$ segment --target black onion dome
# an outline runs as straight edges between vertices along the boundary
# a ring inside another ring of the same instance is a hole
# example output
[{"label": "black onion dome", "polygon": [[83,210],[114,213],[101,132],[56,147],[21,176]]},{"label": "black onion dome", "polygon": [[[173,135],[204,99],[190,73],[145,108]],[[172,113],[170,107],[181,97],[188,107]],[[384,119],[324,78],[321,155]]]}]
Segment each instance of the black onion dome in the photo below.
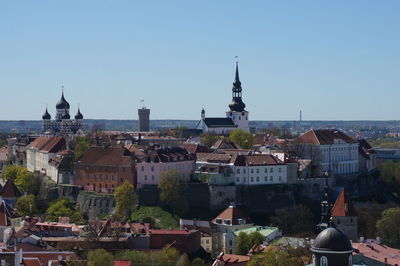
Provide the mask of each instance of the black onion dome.
[{"label": "black onion dome", "polygon": [[69,103],[68,103],[64,97],[64,96],[63,92],[62,95],[61,99],[57,102],[56,107],[56,109],[69,109],[70,107]]},{"label": "black onion dome", "polygon": [[229,106],[230,110],[240,112],[244,111],[246,105],[245,105],[241,99],[233,99],[233,100]]},{"label": "black onion dome", "polygon": [[63,119],[70,119],[70,116],[68,112],[66,110],[65,114],[60,118]]},{"label": "black onion dome", "polygon": [[318,251],[322,252],[327,251],[334,251],[343,252],[347,251],[349,252],[353,251],[353,248],[349,239],[345,234],[336,228],[330,227],[320,232],[322,233],[319,233],[314,242],[312,250],[319,252]]},{"label": "black onion dome", "polygon": [[46,110],[44,114],[42,115],[42,119],[45,120],[50,120],[51,119],[51,115],[49,114],[47,108],[46,109]]},{"label": "black onion dome", "polygon": [[76,116],[75,114],[75,119],[83,119],[83,116],[80,111],[80,109],[79,107]]}]

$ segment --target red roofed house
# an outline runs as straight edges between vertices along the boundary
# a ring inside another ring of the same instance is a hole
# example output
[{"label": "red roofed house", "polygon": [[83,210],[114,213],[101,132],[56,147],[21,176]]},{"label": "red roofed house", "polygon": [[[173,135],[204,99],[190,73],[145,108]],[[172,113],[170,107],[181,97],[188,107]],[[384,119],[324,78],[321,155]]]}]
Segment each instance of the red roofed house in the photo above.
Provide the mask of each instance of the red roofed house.
[{"label": "red roofed house", "polygon": [[336,224],[337,228],[347,235],[348,238],[354,240],[358,238],[358,227],[357,214],[355,208],[350,200],[347,195],[346,190],[342,190],[338,196],[334,205],[331,211],[332,221]]},{"label": "red roofed house", "polygon": [[298,138],[295,142],[295,149],[297,156],[303,159],[309,159],[313,160],[313,164],[318,166],[320,173],[327,171],[334,174],[352,174],[358,172],[358,142],[352,138],[340,131],[331,129],[326,129],[322,130],[309,130]]},{"label": "red roofed house", "polygon": [[250,218],[241,211],[240,208],[236,207],[234,203],[230,203],[232,204],[211,221],[212,225],[215,229],[216,233],[213,234],[213,251],[218,252],[222,251],[226,253],[232,253],[234,247],[232,242],[227,239],[226,235],[237,230],[251,227],[253,224]]},{"label": "red roofed house", "polygon": [[199,250],[201,246],[201,235],[200,231],[196,230],[164,230],[152,229],[149,230],[150,240],[150,249],[162,249],[168,246],[172,246],[182,253],[190,254],[195,252]]},{"label": "red roofed house", "polygon": [[4,200],[6,203],[12,207],[14,207],[15,203],[18,198],[22,196],[22,194],[16,186],[11,179],[8,179],[5,184],[1,189],[0,194],[0,200]]},{"label": "red roofed house", "polygon": [[400,250],[398,249],[391,248],[385,245],[380,244],[380,241],[372,240],[367,240],[359,243],[352,243],[353,248],[357,250],[358,252],[353,253],[353,263],[357,263],[357,265],[400,265]]},{"label": "red roofed house", "polygon": [[114,261],[113,266],[131,266],[131,261]]},{"label": "red roofed house", "polygon": [[5,265],[24,266],[22,265],[31,266],[42,266],[47,265],[49,266],[54,265],[66,265],[66,261],[70,261],[73,262],[79,260],[74,253],[69,251],[23,251],[21,248],[17,251],[10,251],[0,252],[0,260],[4,261]]},{"label": "red roofed house", "polygon": [[32,172],[39,171],[40,173],[50,177],[54,182],[59,183],[59,175],[58,171],[54,171],[54,165],[53,161],[57,162],[61,161],[59,157],[61,156],[61,151],[65,151],[67,148],[67,143],[65,138],[60,136],[41,136],[36,139],[28,145],[27,150],[27,167],[28,171]]},{"label": "red roofed house", "polygon": [[213,263],[212,266],[223,266],[227,265],[232,266],[246,266],[249,261],[250,261],[251,257],[247,255],[226,254],[223,252],[221,252],[217,257]]},{"label": "red roofed house", "polygon": [[81,186],[86,190],[102,192],[113,192],[115,188],[127,181],[135,187],[136,187],[136,173],[134,153],[120,146],[112,146],[108,147],[91,147],[79,158],[74,167],[74,184]]},{"label": "red roofed house", "polygon": [[16,227],[20,227],[23,219],[24,218],[17,213],[16,213],[13,208],[8,205],[3,199],[0,204],[0,241],[4,242],[8,240],[8,238],[5,233],[7,230],[9,235],[11,235],[11,229]]}]

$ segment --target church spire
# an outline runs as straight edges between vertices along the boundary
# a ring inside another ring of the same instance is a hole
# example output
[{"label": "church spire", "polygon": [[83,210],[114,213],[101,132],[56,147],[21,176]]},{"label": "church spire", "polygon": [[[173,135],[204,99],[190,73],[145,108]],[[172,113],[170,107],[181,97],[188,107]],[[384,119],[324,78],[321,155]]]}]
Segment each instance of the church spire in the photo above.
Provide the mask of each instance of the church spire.
[{"label": "church spire", "polygon": [[232,92],[232,102],[229,106],[230,110],[232,111],[243,112],[245,108],[246,105],[243,103],[242,98],[242,90],[241,83],[239,77],[238,61],[236,61],[236,65],[235,78],[233,83]]}]

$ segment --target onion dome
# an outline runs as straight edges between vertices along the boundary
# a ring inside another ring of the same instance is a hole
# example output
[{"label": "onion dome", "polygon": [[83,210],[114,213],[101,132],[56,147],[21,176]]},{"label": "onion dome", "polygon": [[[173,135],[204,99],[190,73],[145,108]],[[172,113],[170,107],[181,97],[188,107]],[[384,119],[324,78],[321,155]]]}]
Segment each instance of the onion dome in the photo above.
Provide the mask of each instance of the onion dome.
[{"label": "onion dome", "polygon": [[79,107],[76,116],[75,114],[75,119],[78,120],[84,119],[83,118],[83,116],[80,111],[80,109]]},{"label": "onion dome", "polygon": [[49,114],[47,108],[46,109],[46,110],[44,114],[42,115],[42,119],[45,120],[50,120],[51,119],[51,115]]},{"label": "onion dome", "polygon": [[314,242],[312,249],[313,252],[318,252],[322,253],[327,252],[337,252],[341,253],[346,252],[352,252],[353,248],[349,239],[346,235],[337,228],[329,227],[318,234]]},{"label": "onion dome", "polygon": [[56,109],[69,109],[70,107],[69,103],[68,103],[64,97],[64,95],[62,91],[62,96],[60,100],[58,101],[56,105]]},{"label": "onion dome", "polygon": [[65,115],[64,113],[61,117],[61,119],[65,120],[63,119],[70,119],[70,116],[67,110],[65,110]]}]

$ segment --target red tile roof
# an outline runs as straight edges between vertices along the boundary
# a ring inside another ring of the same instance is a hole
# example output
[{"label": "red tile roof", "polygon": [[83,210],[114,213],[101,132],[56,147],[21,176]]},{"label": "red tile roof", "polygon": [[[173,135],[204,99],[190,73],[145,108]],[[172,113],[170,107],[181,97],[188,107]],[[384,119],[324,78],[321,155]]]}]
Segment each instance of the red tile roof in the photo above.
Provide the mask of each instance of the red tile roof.
[{"label": "red tile roof", "polygon": [[22,194],[17,187],[13,182],[11,179],[8,179],[3,187],[0,192],[0,195],[4,198],[17,198],[21,196],[22,196]]},{"label": "red tile roof", "polygon": [[196,160],[201,162],[218,163],[232,163],[235,161],[236,155],[234,155],[223,153],[196,153]]},{"label": "red tile roof", "polygon": [[342,190],[338,196],[334,205],[332,209],[332,216],[357,216],[356,211],[352,203],[348,197],[346,191]]},{"label": "red tile roof", "polygon": [[116,266],[129,266],[131,265],[131,261],[114,261],[113,265]]},{"label": "red tile roof", "polygon": [[[389,246],[379,244],[373,241],[368,241],[364,243],[352,243],[353,248],[357,249],[359,252],[358,254],[369,258],[373,260],[378,261],[382,263],[382,265],[386,263],[388,265],[400,265],[400,250],[388,247]],[[357,256],[357,253],[353,254]]]},{"label": "red tile roof", "polygon": [[324,129],[322,130],[310,130],[305,133],[298,138],[299,143],[323,145],[332,144],[334,144],[334,139],[339,139],[347,143],[356,143],[358,142],[349,136],[338,130],[328,129]]},{"label": "red tile roof", "polygon": [[234,164],[236,165],[234,166],[249,166],[270,165],[276,165],[283,164],[283,162],[273,155],[258,154],[256,155],[238,155],[236,160]]},{"label": "red tile roof", "polygon": [[10,226],[11,224],[10,218],[11,219],[22,217],[17,213],[15,212],[13,208],[12,208],[3,200],[0,205],[0,225],[3,226]]},{"label": "red tile roof", "polygon": [[241,147],[236,143],[223,139],[219,139],[212,145],[211,149],[241,149]]},{"label": "red tile roof", "polygon": [[230,224],[233,225],[238,225],[239,223],[238,219],[243,219],[246,221],[246,225],[247,224],[251,223],[251,219],[241,211],[242,210],[235,206],[233,206],[231,205],[211,221],[215,224],[217,224],[216,220],[219,219],[223,220],[222,221],[223,224],[224,222],[224,220],[230,220]]},{"label": "red tile roof", "polygon": [[39,150],[51,153],[55,153],[60,151],[66,148],[66,141],[64,137],[57,136],[55,137],[45,137],[41,136],[43,137],[39,137],[29,144],[30,149],[31,148],[35,148]]},{"label": "red tile roof", "polygon": [[228,254],[224,254],[222,251],[221,254],[217,256],[216,261],[225,263],[221,265],[239,266],[246,265],[247,265],[247,262],[249,262],[251,258],[250,256],[244,255]]},{"label": "red tile roof", "polygon": [[132,160],[129,151],[121,147],[90,147],[78,160],[78,164],[95,165],[108,165],[117,166],[130,165]]}]

